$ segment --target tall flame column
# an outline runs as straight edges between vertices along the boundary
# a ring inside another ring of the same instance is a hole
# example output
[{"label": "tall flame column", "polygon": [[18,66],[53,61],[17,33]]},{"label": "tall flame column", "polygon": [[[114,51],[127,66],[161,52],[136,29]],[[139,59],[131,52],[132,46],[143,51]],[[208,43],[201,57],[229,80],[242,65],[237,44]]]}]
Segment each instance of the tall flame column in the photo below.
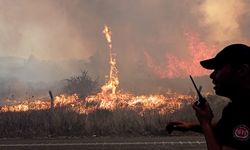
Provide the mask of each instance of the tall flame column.
[{"label": "tall flame column", "polygon": [[106,39],[108,43],[110,56],[110,62],[109,60],[110,66],[109,79],[101,88],[103,93],[108,93],[106,92],[110,91],[113,93],[111,94],[116,94],[116,88],[118,87],[119,83],[118,74],[118,70],[116,66],[116,59],[115,59],[113,54],[112,51],[112,42],[111,37],[112,33],[109,27],[105,25],[103,30],[103,34],[104,34]]}]

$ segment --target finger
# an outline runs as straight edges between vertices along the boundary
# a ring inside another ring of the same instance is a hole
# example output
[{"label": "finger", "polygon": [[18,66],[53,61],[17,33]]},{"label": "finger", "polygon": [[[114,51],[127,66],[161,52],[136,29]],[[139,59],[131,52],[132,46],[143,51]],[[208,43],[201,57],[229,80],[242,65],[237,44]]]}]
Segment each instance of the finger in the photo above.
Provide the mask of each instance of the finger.
[{"label": "finger", "polygon": [[197,111],[198,110],[200,109],[197,105],[196,101],[194,104],[193,102],[192,108]]},{"label": "finger", "polygon": [[177,129],[179,125],[180,126],[184,123],[177,121],[174,122],[171,122],[167,124],[166,129],[168,132],[172,132],[172,131]]},{"label": "finger", "polygon": [[177,125],[173,124],[168,124],[166,127],[166,129],[171,130],[172,130],[172,129],[177,127]]},{"label": "finger", "polygon": [[209,103],[207,102],[204,103],[204,105],[202,105],[202,107],[198,105],[198,101],[197,101],[195,102],[194,102],[192,106],[194,110],[195,109],[197,111],[210,109]]},{"label": "finger", "polygon": [[167,127],[166,125],[166,130],[168,134],[171,134],[172,133],[174,129],[172,125],[170,126],[169,124]]},{"label": "finger", "polygon": [[172,130],[167,130],[167,133],[170,134],[174,131]]},{"label": "finger", "polygon": [[173,121],[169,122],[170,125],[174,125],[183,124],[183,122],[181,121]]}]

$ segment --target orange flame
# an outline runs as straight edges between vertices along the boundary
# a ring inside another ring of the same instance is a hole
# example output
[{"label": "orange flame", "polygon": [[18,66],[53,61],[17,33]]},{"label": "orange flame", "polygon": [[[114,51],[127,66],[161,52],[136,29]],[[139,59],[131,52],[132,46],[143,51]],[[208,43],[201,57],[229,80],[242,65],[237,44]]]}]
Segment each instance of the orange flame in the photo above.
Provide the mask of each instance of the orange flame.
[{"label": "orange flame", "polygon": [[[160,113],[170,113],[178,109],[182,108],[185,104],[189,104],[193,101],[194,97],[190,95],[180,94],[173,92],[169,91],[164,94],[160,95],[144,95],[138,96],[128,93],[116,92],[116,88],[117,88],[119,84],[118,75],[118,71],[116,65],[116,61],[113,57],[111,52],[112,48],[111,35],[111,30],[105,25],[103,32],[108,42],[110,51],[110,69],[109,80],[106,84],[101,87],[102,91],[94,95],[89,96],[85,99],[81,99],[75,94],[67,97],[63,95],[56,97],[54,103],[54,108],[67,107],[67,108],[76,112],[81,113],[87,114],[97,109],[105,109],[112,110],[122,108],[126,108],[138,111],[140,114],[147,110],[152,110],[157,111]],[[19,103],[0,107],[0,112],[5,112],[9,111],[16,112],[34,110],[43,110],[50,109],[50,100],[43,100],[45,101],[38,100],[33,101],[26,101]],[[169,73],[164,75],[172,76],[176,74],[175,67],[170,66],[169,64],[168,68],[172,68],[173,74]],[[175,57],[170,58],[170,60],[175,63],[179,63],[179,59]],[[190,44],[191,50],[195,49],[195,45]],[[152,62],[148,61],[151,66],[155,64]],[[196,40],[191,38],[191,42]],[[112,93],[107,92],[111,89]],[[184,65],[184,62],[181,62],[181,65]],[[146,57],[150,58],[146,53]],[[197,59],[201,59],[198,56]]]},{"label": "orange flame", "polygon": [[[102,109],[113,110],[121,108],[126,108],[138,111],[140,114],[147,110],[153,110],[163,114],[168,113],[174,112],[176,110],[181,108],[187,104],[191,104],[194,98],[192,95],[179,94],[172,92],[168,92],[162,95],[153,95],[145,96],[147,95],[136,96],[132,94],[126,93],[109,94],[99,93],[95,95],[90,96],[85,99],[81,99],[76,95],[69,96],[67,97],[63,95],[55,97],[54,109],[55,108],[67,107],[67,109],[80,113],[87,114],[97,109]],[[26,101],[16,104],[8,105],[4,106],[0,106],[0,112],[19,112],[35,110],[50,110],[50,100],[35,100],[33,101]]]},{"label": "orange flame", "polygon": [[110,69],[109,78],[108,82],[107,82],[101,87],[102,91],[102,92],[106,93],[107,91],[111,90],[112,94],[115,94],[116,92],[116,90],[119,84],[118,74],[118,70],[116,66],[116,60],[113,56],[112,51],[112,44],[111,37],[112,33],[110,28],[109,27],[105,25],[104,28],[103,32],[109,45],[110,55],[110,62],[109,60],[110,65]]},{"label": "orange flame", "polygon": [[153,110],[157,111],[161,113],[167,113],[172,112],[183,107],[185,104],[189,104],[193,101],[194,97],[190,95],[180,94],[178,94],[173,92],[169,92],[163,95],[151,95],[147,96],[147,95],[136,96],[132,94],[126,93],[118,93],[115,95],[109,95],[101,93],[96,94],[98,95],[93,95],[86,98],[86,101],[98,104],[98,108],[101,108],[111,110],[122,108],[127,108],[139,111],[139,112],[143,112],[146,110]]},{"label": "orange flame", "polygon": [[104,34],[107,41],[109,45],[109,48],[112,49],[112,40],[111,39],[112,33],[110,29],[107,25],[105,25],[103,30],[103,34]]},{"label": "orange flame", "polygon": [[190,58],[191,59],[185,60],[184,60],[173,55],[167,55],[166,58],[165,63],[164,65],[160,65],[156,63],[150,55],[146,52],[144,52],[144,53],[148,67],[152,69],[154,73],[160,77],[161,78],[174,78],[179,77],[183,78],[186,77],[191,74],[194,76],[199,76],[208,74],[208,71],[200,67],[199,63],[200,61],[214,56],[216,50],[217,49],[212,46],[210,47],[205,44],[205,43],[200,41],[197,36],[192,33],[185,33],[186,36],[188,44],[188,48],[187,48]]}]

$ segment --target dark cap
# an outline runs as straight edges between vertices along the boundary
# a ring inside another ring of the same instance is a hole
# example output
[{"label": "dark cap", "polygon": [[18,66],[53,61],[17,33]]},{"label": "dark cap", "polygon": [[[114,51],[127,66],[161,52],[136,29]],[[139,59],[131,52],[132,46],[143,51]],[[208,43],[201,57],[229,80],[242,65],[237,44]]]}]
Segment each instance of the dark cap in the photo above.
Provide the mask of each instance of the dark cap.
[{"label": "dark cap", "polygon": [[218,53],[215,57],[210,59],[204,60],[200,62],[201,66],[207,69],[215,69],[220,67],[226,64],[250,64],[250,47],[246,45],[242,44],[233,44],[226,47]]}]

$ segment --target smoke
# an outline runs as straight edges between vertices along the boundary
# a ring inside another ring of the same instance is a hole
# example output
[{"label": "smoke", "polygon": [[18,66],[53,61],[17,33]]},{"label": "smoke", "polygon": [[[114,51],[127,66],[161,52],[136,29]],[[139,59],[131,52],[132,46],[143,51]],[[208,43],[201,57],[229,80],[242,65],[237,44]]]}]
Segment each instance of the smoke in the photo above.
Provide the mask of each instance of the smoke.
[{"label": "smoke", "polygon": [[[166,56],[172,55],[176,56],[180,60],[189,57],[188,51],[188,41],[186,40],[185,33],[190,32],[198,35],[200,41],[219,50],[229,43],[242,42],[249,43],[249,11],[247,2],[242,0],[223,0],[219,1],[211,0],[207,0],[203,1],[199,0],[192,1],[186,0],[156,0],[152,1],[138,0],[73,0],[10,0],[0,0],[0,52],[2,67],[0,73],[0,77],[18,74],[22,80],[37,81],[48,81],[64,79],[71,75],[79,73],[82,69],[86,69],[92,76],[100,78],[104,80],[104,76],[108,74],[109,64],[108,65],[109,55],[108,46],[102,33],[103,26],[107,25],[111,28],[112,32],[113,51],[116,55],[121,86],[136,88],[135,82],[152,83],[155,79],[159,79],[147,65],[145,56],[145,52],[158,63],[166,62]],[[17,63],[10,63],[2,60],[7,57],[10,57],[24,60]],[[35,61],[28,61],[30,56],[34,56],[38,63],[32,63]],[[15,66],[21,64],[22,71],[17,71]]]},{"label": "smoke", "polygon": [[241,34],[240,21],[240,17],[248,11],[249,14],[249,12],[245,3],[247,3],[245,1],[241,0],[223,0],[219,1],[213,0],[207,0],[201,5],[200,10],[204,17],[201,21],[204,26],[209,28],[210,34],[206,37],[211,41],[223,43],[225,42],[238,41],[243,40],[243,38]]},{"label": "smoke", "polygon": [[42,59],[59,59],[77,58],[81,58],[86,59],[92,54],[86,47],[89,43],[83,39],[87,38],[81,35],[75,27],[74,29],[74,23],[69,22],[66,12],[68,10],[63,10],[58,7],[60,7],[59,2],[46,0],[44,1],[32,1],[28,0],[20,1],[16,0],[12,1],[0,0],[1,6],[1,13],[0,17],[2,21],[0,28],[1,32],[1,56],[7,55],[23,57],[26,57],[32,54]]}]

